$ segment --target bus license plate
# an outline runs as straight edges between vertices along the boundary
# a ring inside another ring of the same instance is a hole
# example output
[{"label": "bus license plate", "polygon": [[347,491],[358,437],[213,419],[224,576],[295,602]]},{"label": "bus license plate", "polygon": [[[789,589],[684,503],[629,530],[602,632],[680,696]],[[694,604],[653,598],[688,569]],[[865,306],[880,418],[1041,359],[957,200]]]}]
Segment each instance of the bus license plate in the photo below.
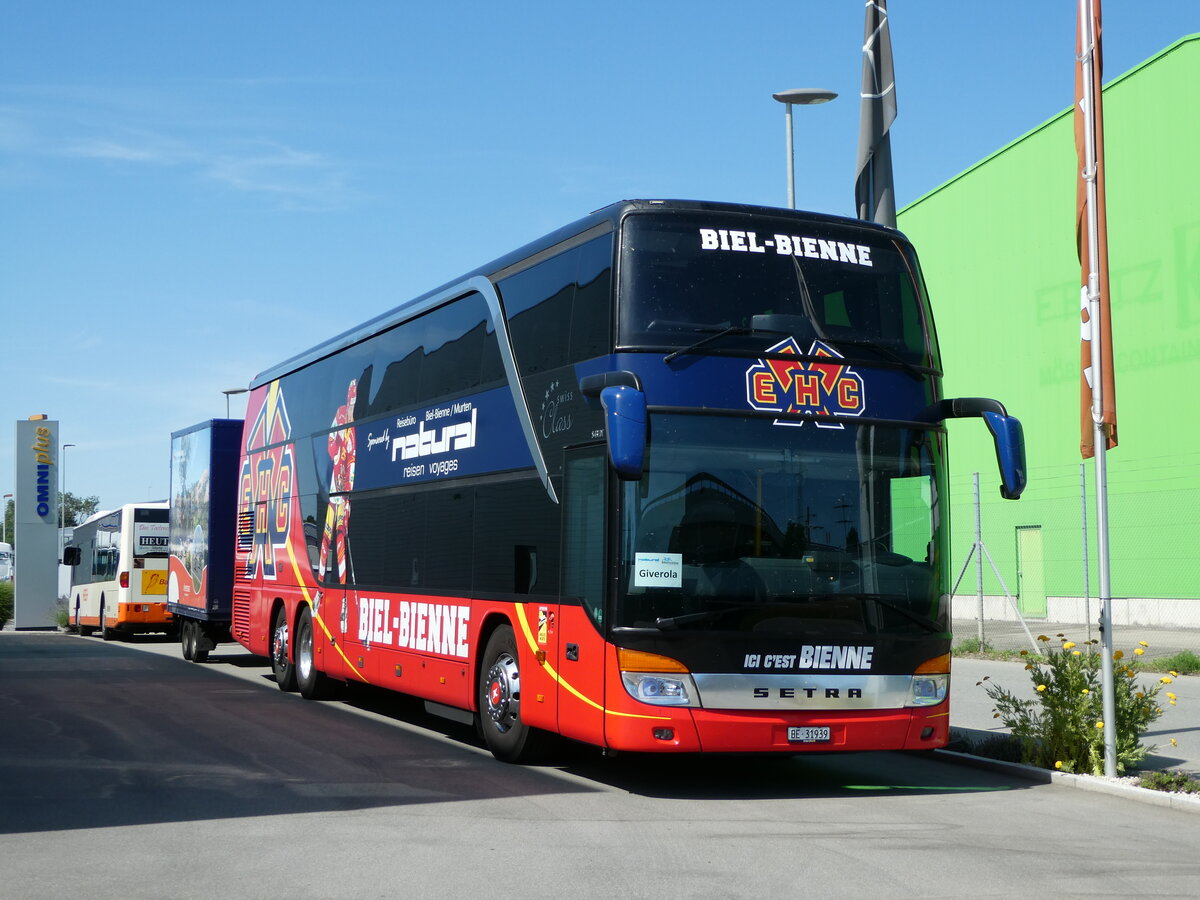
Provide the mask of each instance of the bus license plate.
[{"label": "bus license plate", "polygon": [[829,726],[822,726],[818,727],[788,727],[788,739],[789,743],[829,742],[831,738],[831,731]]}]

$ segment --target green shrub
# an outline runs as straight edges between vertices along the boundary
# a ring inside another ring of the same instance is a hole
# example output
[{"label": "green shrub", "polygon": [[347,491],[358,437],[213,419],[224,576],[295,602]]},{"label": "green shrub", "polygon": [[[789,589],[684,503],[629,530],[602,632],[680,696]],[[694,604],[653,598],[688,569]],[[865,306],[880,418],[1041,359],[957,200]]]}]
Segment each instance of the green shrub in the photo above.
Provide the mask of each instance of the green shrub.
[{"label": "green shrub", "polygon": [[[986,684],[986,691],[995,703],[995,715],[1008,727],[1021,749],[1022,762],[1047,768],[1104,775],[1104,728],[1101,689],[1102,658],[1095,648],[1097,641],[1090,641],[1081,648],[1060,634],[1060,648],[1046,650],[1040,657],[1022,651],[1037,695],[1036,699],[1021,699],[996,684]],[[1153,747],[1142,746],[1139,738],[1162,713],[1158,693],[1179,674],[1174,671],[1150,688],[1139,687],[1135,680],[1137,673],[1124,662],[1125,654],[1119,650],[1113,653],[1116,750],[1116,762],[1118,774],[1140,762]],[[1134,654],[1141,657],[1147,647],[1143,641]],[[1175,706],[1177,697],[1167,692],[1170,704]],[[1041,634],[1037,640],[1048,643],[1051,639]]]},{"label": "green shrub", "polygon": [[1164,771],[1150,771],[1141,773],[1139,780],[1139,786],[1149,789],[1170,792],[1200,793],[1200,783],[1184,772]]},{"label": "green shrub", "polygon": [[12,581],[0,580],[0,628],[3,628],[12,619],[14,608],[14,590]]}]

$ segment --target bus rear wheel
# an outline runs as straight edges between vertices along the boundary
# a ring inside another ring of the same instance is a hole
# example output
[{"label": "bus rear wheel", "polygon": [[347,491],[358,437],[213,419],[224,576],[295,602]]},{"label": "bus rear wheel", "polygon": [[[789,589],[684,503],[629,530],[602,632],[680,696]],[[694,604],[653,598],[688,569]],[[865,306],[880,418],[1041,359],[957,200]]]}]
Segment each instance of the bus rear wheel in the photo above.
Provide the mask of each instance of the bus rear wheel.
[{"label": "bus rear wheel", "polygon": [[181,650],[183,657],[186,661],[195,661],[195,646],[196,642],[195,635],[193,628],[193,620],[189,619],[185,619],[181,622],[179,630],[180,634]]},{"label": "bus rear wheel", "polygon": [[290,636],[286,608],[281,605],[275,616],[271,642],[271,651],[272,667],[279,689],[286,692],[293,692],[297,691],[296,668],[291,658]]},{"label": "bus rear wheel", "polygon": [[521,688],[517,646],[513,629],[505,624],[496,629],[488,640],[484,654],[478,689],[478,708],[485,743],[496,758],[511,763],[527,763],[542,758],[549,748],[550,735],[540,730],[526,725],[521,718]]},{"label": "bus rear wheel", "polygon": [[326,699],[332,694],[333,686],[328,676],[317,668],[314,650],[314,630],[311,611],[307,606],[302,609],[297,622],[295,637],[295,664],[297,685],[300,693],[305,699],[314,700]]}]

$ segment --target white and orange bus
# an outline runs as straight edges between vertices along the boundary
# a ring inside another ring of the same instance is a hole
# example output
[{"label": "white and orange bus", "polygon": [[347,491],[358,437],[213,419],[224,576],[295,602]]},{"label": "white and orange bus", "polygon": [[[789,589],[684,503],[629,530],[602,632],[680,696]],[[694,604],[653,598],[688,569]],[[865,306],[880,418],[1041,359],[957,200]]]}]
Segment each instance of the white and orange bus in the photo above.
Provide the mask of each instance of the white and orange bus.
[{"label": "white and orange bus", "polygon": [[82,636],[98,631],[105,640],[121,635],[143,632],[168,632],[174,627],[173,618],[166,608],[169,511],[166,501],[125,505],[113,511],[98,513],[74,529],[72,544],[64,549],[63,562],[72,567],[69,607],[70,622]]}]

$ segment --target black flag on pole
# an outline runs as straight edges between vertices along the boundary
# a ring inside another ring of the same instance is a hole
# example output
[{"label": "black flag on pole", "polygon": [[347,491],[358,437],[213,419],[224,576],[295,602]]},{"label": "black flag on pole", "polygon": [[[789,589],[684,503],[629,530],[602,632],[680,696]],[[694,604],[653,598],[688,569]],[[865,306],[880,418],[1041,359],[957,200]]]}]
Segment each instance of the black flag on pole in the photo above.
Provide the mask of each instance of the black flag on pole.
[{"label": "black flag on pole", "polygon": [[896,227],[896,217],[889,130],[897,112],[890,33],[885,0],[867,0],[864,35],[860,125],[855,201],[858,218]]}]

